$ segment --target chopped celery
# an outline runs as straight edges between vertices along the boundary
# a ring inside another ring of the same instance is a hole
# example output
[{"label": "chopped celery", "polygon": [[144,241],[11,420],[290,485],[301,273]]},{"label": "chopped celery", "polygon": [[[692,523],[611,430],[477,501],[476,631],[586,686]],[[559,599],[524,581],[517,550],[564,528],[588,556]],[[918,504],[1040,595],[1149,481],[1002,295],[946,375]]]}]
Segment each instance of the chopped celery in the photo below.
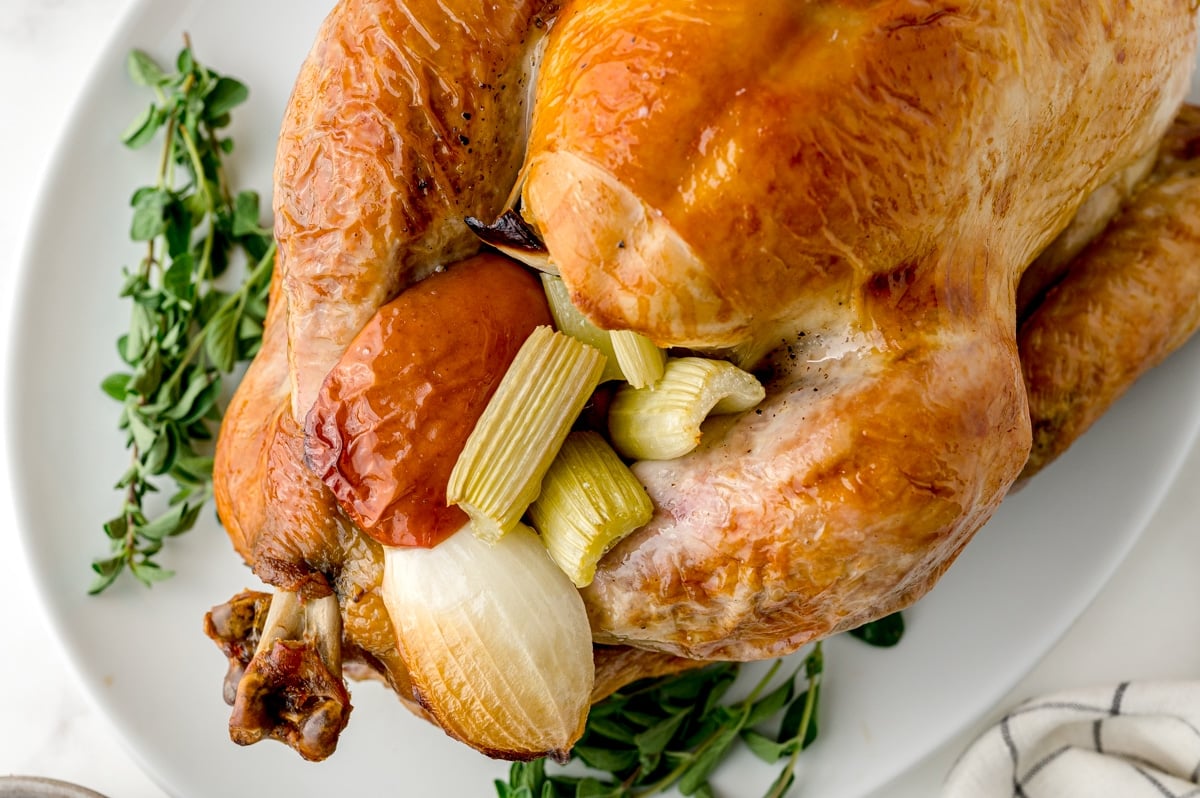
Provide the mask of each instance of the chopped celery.
[{"label": "chopped celery", "polygon": [[592,582],[598,561],[616,542],[647,522],[652,514],[652,505],[643,487],[604,439],[593,431],[580,431],[569,434],[543,480],[539,497],[529,508],[530,516],[552,558],[579,588]]},{"label": "chopped celery", "polygon": [[561,278],[550,274],[541,274],[541,279],[555,324],[558,330],[595,348],[605,356],[606,362],[600,381],[622,380],[625,378],[617,359],[609,332],[598,327],[585,317],[571,302],[568,290]]},{"label": "chopped celery", "polygon": [[569,336],[541,326],[525,341],[473,430],[449,477],[447,501],[460,507],[473,519],[472,529],[484,540],[495,541],[514,527],[538,493],[541,481],[575,420],[596,387],[606,360],[599,351]]},{"label": "chopped celery", "polygon": [[624,386],[617,391],[609,411],[610,439],[619,453],[634,459],[663,460],[682,456],[696,447],[701,439],[701,424],[709,414],[733,413],[748,410],[762,401],[766,392],[754,376],[725,361],[688,357],[668,360],[662,379],[656,385],[643,388]]},{"label": "chopped celery", "polygon": [[666,356],[664,351],[660,349],[647,337],[633,331],[621,330],[611,332],[610,337],[617,362],[627,382],[635,388],[641,388],[655,384],[663,375]]}]

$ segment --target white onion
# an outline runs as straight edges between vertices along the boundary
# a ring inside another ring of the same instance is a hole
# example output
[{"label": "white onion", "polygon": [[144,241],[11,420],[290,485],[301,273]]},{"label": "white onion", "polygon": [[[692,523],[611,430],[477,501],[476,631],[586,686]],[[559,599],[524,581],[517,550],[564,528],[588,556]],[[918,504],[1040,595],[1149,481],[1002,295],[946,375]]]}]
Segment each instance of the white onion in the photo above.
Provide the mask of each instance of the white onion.
[{"label": "white onion", "polygon": [[594,678],[590,629],[582,601],[573,584],[549,557],[534,533],[522,524],[491,546],[477,538],[467,526],[432,549],[385,547],[383,597],[418,699],[448,734],[491,756],[526,759],[547,754],[562,758],[583,732]]}]

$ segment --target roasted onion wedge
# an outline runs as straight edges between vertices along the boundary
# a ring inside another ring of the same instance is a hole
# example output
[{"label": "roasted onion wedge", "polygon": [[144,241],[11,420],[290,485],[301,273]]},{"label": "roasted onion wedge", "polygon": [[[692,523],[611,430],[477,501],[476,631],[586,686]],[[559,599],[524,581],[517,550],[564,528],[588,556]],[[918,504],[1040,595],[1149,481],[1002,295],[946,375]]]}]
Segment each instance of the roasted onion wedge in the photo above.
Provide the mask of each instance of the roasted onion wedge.
[{"label": "roasted onion wedge", "polygon": [[591,634],[583,603],[573,584],[552,561],[532,530],[520,524],[494,544],[487,544],[470,531],[469,524],[434,548],[386,547],[383,595],[411,676],[416,699],[449,735],[491,756],[521,761],[552,755],[562,761],[583,731],[594,681]]}]

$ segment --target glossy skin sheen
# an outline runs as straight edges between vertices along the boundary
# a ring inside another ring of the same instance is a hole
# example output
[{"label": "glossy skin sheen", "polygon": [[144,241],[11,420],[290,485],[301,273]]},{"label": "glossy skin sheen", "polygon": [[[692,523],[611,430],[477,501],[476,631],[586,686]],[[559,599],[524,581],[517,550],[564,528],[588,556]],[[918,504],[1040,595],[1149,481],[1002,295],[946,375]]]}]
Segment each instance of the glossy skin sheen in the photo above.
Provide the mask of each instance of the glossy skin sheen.
[{"label": "glossy skin sheen", "polygon": [[[656,504],[656,518],[607,557],[585,597],[597,639],[698,657],[764,658],[889,612],[922,595],[991,513],[1024,464],[1031,434],[1015,339],[1014,289],[1024,266],[1064,227],[1086,197],[1155,146],[1183,94],[1192,63],[1193,19],[1187,0],[1134,4],[1110,0],[883,0],[745,3],[609,2],[568,3],[554,28],[539,82],[522,211],[537,225],[580,307],[604,325],[642,330],[660,342],[718,349],[763,369],[769,393],[759,412],[710,422],[702,448],[681,460],[635,466]],[[284,312],[255,364],[226,421],[216,475],[235,545],[267,580],[282,587],[327,582],[341,602],[347,651],[385,675],[402,699],[413,695],[377,592],[381,549],[339,514],[331,493],[304,466],[293,406],[305,409],[355,333],[402,287],[475,248],[458,221],[480,189],[494,206],[510,189],[524,142],[518,113],[489,113],[469,141],[501,141],[489,162],[471,146],[446,149],[459,105],[443,99],[474,96],[480,62],[508,74],[529,55],[538,4],[518,4],[510,28],[488,27],[497,14],[479,3],[342,2],[323,29],[288,109],[276,178]],[[600,648],[597,688],[682,665],[667,654]],[[433,183],[414,178],[414,164],[438,164],[448,152],[454,156]],[[521,107],[524,87],[510,80],[495,109]],[[439,31],[434,55],[419,31]]]},{"label": "glossy skin sheen", "polygon": [[409,695],[407,677],[379,591],[382,579],[382,550],[337,511],[336,499],[303,462],[303,436],[290,415],[284,315],[276,284],[273,288],[262,348],[241,383],[223,419],[214,462],[214,490],[218,514],[237,552],[264,582],[314,598],[334,592],[339,596],[342,612],[344,666],[353,669],[367,669],[389,682],[402,697]]},{"label": "glossy skin sheen", "polygon": [[1153,147],[1179,105],[1190,73],[1195,32],[1191,4],[1183,0],[1147,5],[1089,0],[895,0],[756,3],[611,1],[568,4],[551,32],[537,88],[524,203],[579,306],[604,326],[637,329],[663,344],[731,351],[751,364],[773,349],[768,397],[756,413],[712,424],[703,446],[683,459],[635,466],[657,507],[653,521],[606,556],[585,595],[596,638],[696,657],[748,659],[770,657],[902,607],[924,594],[998,505],[1026,461],[1031,435],[1015,338],[1015,287],[1024,267],[1065,226],[1085,196]]},{"label": "glossy skin sheen", "polygon": [[430,0],[344,0],[328,17],[300,73],[283,121],[275,170],[275,228],[288,311],[288,336],[294,415],[303,419],[324,379],[352,339],[377,309],[406,286],[480,248],[463,221],[466,216],[491,218],[498,214],[516,179],[524,140],[530,50],[545,26],[537,17],[541,1],[492,3],[475,0],[446,4]]},{"label": "glossy skin sheen", "polygon": [[305,440],[306,463],[331,489],[345,512],[361,529],[384,545],[432,547],[467,523],[466,513],[446,503],[446,486],[455,463],[472,430],[522,343],[537,326],[553,324],[539,280],[518,264],[496,255],[480,255],[429,277],[381,308],[353,341],[325,381],[308,416]]},{"label": "glossy skin sheen", "polygon": [[[325,377],[362,326],[404,287],[480,248],[462,220],[467,213],[485,217],[498,213],[514,182],[524,144],[529,56],[546,25],[538,17],[542,0],[501,4],[465,2],[449,6],[435,1],[342,0],[327,18],[299,75],[283,121],[276,160],[274,204],[278,257],[271,307],[261,351],[237,391],[223,422],[213,472],[218,511],[236,550],[267,584],[314,598],[336,592],[342,611],[343,665],[351,675],[381,677],[417,712],[410,682],[379,592],[382,578],[382,549],[339,512],[334,496],[304,463],[303,418]],[[329,755],[335,740],[307,756]]]}]

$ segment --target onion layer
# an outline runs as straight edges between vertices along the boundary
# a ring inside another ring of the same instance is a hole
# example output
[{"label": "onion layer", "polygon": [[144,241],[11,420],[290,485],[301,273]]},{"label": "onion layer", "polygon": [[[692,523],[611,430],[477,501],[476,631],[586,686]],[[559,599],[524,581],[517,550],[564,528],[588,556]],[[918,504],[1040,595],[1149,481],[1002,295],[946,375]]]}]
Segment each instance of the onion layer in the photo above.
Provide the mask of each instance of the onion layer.
[{"label": "onion layer", "polygon": [[448,734],[493,757],[525,760],[550,755],[562,760],[583,731],[594,678],[591,633],[582,601],[573,584],[552,561],[533,532],[522,524],[493,545],[472,535],[469,524],[432,549],[385,547],[383,598],[394,625],[400,649],[411,674],[415,696]]}]

